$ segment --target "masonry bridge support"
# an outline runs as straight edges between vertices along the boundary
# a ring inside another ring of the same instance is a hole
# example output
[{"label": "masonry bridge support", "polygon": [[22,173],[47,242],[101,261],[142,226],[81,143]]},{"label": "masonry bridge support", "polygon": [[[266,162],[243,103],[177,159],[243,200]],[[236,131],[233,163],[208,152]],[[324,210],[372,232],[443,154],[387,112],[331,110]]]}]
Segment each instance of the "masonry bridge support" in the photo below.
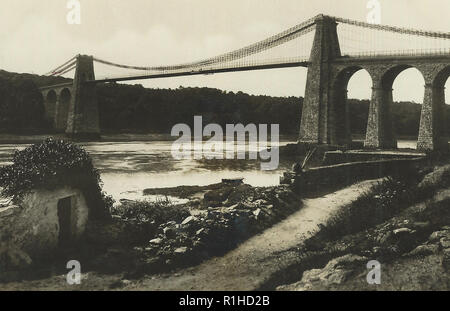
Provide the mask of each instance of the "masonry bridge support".
[{"label": "masonry bridge support", "polygon": [[73,82],[67,83],[41,88],[41,92],[43,96],[46,116],[53,125],[56,131],[60,132],[64,132],[70,137],[76,139],[96,139],[100,137],[98,106],[95,83],[87,83],[85,82],[95,80],[93,60],[90,56],[79,55],[76,61],[77,63],[75,75]]},{"label": "masonry bridge support", "polygon": [[347,88],[350,78],[358,71],[364,69],[369,73],[372,79],[372,91],[365,142],[364,147],[375,149],[390,149],[397,148],[397,142],[394,128],[392,111],[393,99],[393,84],[397,76],[404,70],[411,68],[417,68],[423,75],[425,82],[425,93],[422,108],[417,149],[424,151],[440,150],[448,148],[448,140],[445,136],[445,96],[444,87],[450,72],[450,57],[446,55],[428,56],[409,56],[347,57],[341,55],[337,32],[337,24],[333,19],[325,16],[319,16],[316,21],[316,32],[308,68],[307,81],[301,122],[299,143],[315,144],[348,145],[351,141],[349,106],[347,102]]}]

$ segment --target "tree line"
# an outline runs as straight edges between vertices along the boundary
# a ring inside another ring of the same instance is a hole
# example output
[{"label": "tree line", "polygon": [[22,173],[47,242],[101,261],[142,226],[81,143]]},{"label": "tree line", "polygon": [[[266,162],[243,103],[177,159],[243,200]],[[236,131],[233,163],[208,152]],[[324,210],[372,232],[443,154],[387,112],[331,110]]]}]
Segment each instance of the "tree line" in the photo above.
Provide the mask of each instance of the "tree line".
[{"label": "tree line", "polygon": [[[241,123],[270,124],[280,124],[280,134],[295,135],[299,132],[303,97],[278,97],[250,95],[242,92],[228,92],[217,89],[207,88],[148,89],[140,85],[130,85],[111,83],[97,86],[97,93],[99,108],[100,126],[103,131],[120,132],[170,133],[172,126],[178,123],[184,123],[193,126],[194,115],[202,115],[204,123],[216,123],[220,125]],[[0,71],[0,131],[5,132],[32,132],[37,131],[46,132],[51,131],[51,122],[45,118],[43,99],[38,89],[39,86],[69,81],[62,78],[43,77],[29,74],[18,74]],[[393,105],[394,123],[398,135],[409,136],[417,136],[420,120],[421,105],[409,102],[398,102]],[[351,129],[354,134],[365,134],[368,116],[369,100],[350,99]],[[450,117],[450,107],[446,106],[446,115]],[[446,132],[450,133],[449,127]]]}]

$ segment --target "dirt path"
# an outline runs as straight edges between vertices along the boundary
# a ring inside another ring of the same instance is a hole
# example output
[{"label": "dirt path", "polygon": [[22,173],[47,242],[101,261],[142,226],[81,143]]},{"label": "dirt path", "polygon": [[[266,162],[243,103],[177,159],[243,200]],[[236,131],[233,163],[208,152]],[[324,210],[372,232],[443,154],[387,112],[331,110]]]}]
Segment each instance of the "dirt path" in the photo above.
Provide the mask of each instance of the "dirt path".
[{"label": "dirt path", "polygon": [[222,257],[211,259],[198,266],[183,270],[174,275],[155,277],[138,281],[122,289],[131,290],[193,290],[197,291],[206,290],[254,290],[259,288],[270,276],[295,262],[295,252],[289,250],[297,247],[317,229],[319,224],[324,223],[330,215],[341,207],[353,201],[361,194],[376,184],[378,180],[371,180],[362,182],[319,198],[305,199],[303,208],[280,223],[243,243],[239,247]]}]

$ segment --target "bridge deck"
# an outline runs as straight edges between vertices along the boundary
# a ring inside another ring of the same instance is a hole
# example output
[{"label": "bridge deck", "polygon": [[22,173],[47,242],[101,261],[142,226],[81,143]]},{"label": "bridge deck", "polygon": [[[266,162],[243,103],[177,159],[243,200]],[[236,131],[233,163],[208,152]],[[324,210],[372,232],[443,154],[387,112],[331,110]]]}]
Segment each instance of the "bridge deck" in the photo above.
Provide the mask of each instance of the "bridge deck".
[{"label": "bridge deck", "polygon": [[202,69],[195,71],[193,70],[168,73],[153,74],[147,75],[133,76],[113,78],[108,78],[100,79],[93,81],[88,81],[88,83],[97,83],[114,82],[136,80],[152,79],[174,77],[188,76],[199,75],[205,75],[219,73],[248,71],[270,69],[284,68],[295,67],[308,67],[308,61],[301,61],[299,62],[276,63],[274,64],[265,64],[253,65],[237,67],[215,68],[211,69]]},{"label": "bridge deck", "polygon": [[73,84],[73,82],[66,82],[68,83],[63,83],[49,86],[39,87],[39,90],[44,91],[50,89],[58,88],[71,87]]}]

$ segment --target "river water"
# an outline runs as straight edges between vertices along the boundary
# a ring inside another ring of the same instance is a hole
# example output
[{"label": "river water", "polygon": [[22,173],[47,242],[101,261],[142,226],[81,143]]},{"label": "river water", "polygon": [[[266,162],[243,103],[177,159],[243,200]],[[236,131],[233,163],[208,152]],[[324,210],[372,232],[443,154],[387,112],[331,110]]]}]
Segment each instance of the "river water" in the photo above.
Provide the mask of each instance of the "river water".
[{"label": "river water", "polygon": [[[173,158],[171,153],[172,141],[131,141],[127,142],[101,142],[83,143],[82,145],[91,155],[95,165],[99,170],[104,184],[103,189],[117,201],[121,199],[143,199],[143,190],[149,188],[173,187],[183,185],[206,185],[219,182],[224,178],[245,178],[244,182],[254,186],[270,186],[278,184],[283,171],[291,167],[292,163],[280,161],[278,169],[270,171],[261,171],[260,160],[201,160],[187,159],[177,160]],[[6,165],[11,164],[11,157],[15,149],[22,149],[28,146],[27,144],[0,144],[0,165]],[[415,141],[399,141],[399,148],[415,148]],[[235,146],[226,144],[224,152]],[[284,141],[279,143],[280,146],[290,143],[294,141]],[[193,145],[194,149],[199,148],[199,145]],[[156,199],[153,197],[144,197],[148,199]],[[244,148],[244,144],[239,147]]]},{"label": "river water", "polygon": [[[268,186],[278,184],[283,171],[291,167],[291,163],[284,162],[280,163],[277,169],[272,171],[261,171],[260,160],[248,160],[248,153],[247,160],[216,160],[174,159],[171,153],[173,141],[132,141],[128,142],[96,142],[80,144],[91,154],[95,167],[99,169],[103,183],[103,189],[117,201],[121,199],[143,199],[142,190],[149,188],[173,187],[183,185],[207,185],[220,182],[224,178],[245,178],[244,182],[256,186]],[[11,165],[11,158],[14,150],[27,148],[28,144],[0,144],[0,165]],[[225,144],[223,152],[232,149],[235,145]],[[286,141],[278,143],[280,146],[292,142]],[[193,146],[194,150],[202,147],[198,144]],[[248,148],[248,145],[241,145],[237,148]]]}]

